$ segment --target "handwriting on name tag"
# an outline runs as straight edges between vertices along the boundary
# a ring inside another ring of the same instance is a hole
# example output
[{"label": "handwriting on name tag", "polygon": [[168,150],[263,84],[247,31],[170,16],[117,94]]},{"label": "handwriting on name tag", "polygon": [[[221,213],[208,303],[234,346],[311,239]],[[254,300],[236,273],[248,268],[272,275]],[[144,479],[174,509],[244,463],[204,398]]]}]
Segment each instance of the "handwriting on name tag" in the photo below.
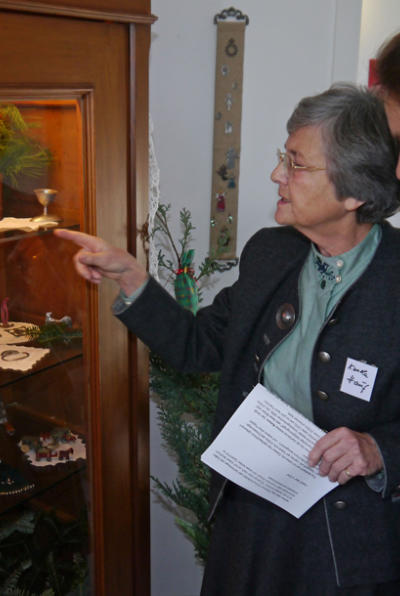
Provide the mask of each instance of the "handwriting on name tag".
[{"label": "handwriting on name tag", "polygon": [[378,369],[377,367],[351,358],[347,358],[341,385],[340,390],[343,392],[366,401],[370,401]]}]

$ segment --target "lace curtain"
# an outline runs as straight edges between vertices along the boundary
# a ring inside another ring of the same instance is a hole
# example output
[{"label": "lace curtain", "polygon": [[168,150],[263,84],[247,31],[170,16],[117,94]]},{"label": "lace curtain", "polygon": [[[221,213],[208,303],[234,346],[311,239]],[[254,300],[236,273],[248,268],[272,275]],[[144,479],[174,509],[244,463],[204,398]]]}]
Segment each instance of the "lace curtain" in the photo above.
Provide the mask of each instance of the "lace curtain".
[{"label": "lace curtain", "polygon": [[152,119],[150,114],[149,121],[149,218],[148,222],[149,244],[149,272],[154,278],[158,280],[158,265],[157,252],[153,236],[154,222],[160,199],[160,172],[156,157],[153,134],[154,128]]}]

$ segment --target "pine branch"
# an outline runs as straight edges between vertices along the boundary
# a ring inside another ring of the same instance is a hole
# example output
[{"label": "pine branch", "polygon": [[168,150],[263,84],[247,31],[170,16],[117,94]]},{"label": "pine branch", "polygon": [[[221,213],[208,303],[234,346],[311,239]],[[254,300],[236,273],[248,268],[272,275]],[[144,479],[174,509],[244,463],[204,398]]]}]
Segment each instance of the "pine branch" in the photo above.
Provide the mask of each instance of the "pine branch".
[{"label": "pine branch", "polygon": [[171,205],[160,205],[156,213],[155,218],[159,225],[159,230],[163,232],[167,237],[170,243],[172,249],[176,257],[178,264],[178,268],[180,265],[180,255],[177,249],[174,241],[169,229],[168,222],[168,213]]},{"label": "pine branch", "polygon": [[15,105],[9,104],[0,104],[0,170],[8,186],[19,187],[19,180],[22,175],[32,178],[37,178],[45,171],[47,166],[51,163],[52,157],[50,151],[44,147],[35,139],[29,136],[28,131],[33,125],[25,122],[19,110]]},{"label": "pine branch", "polygon": [[180,526],[182,530],[191,541],[194,544],[196,557],[203,565],[207,557],[208,548],[211,535],[211,531],[208,527],[207,529],[200,528],[196,525],[176,517],[176,523]]},{"label": "pine branch", "polygon": [[164,255],[161,250],[159,250],[158,257],[158,265],[170,271],[175,274],[176,268],[174,268],[172,261],[168,259],[166,260]]},{"label": "pine branch", "polygon": [[64,323],[46,323],[45,325],[38,327],[27,328],[27,334],[30,340],[34,340],[43,345],[50,345],[55,342],[61,342],[68,344],[74,339],[81,338],[83,332],[79,329],[73,329],[68,325]]},{"label": "pine branch", "polygon": [[187,251],[187,247],[188,243],[191,239],[192,231],[196,229],[192,224],[191,219],[191,214],[189,210],[184,207],[180,212],[180,220],[183,227],[183,236],[180,241],[181,247],[181,254]]},{"label": "pine branch", "polygon": [[238,259],[233,260],[224,262],[223,263],[215,258],[207,256],[199,266],[199,274],[196,278],[197,282],[203,277],[208,277],[212,275],[217,272],[222,273],[228,271],[234,267],[238,265]]},{"label": "pine branch", "polygon": [[[193,544],[197,558],[204,564],[206,558],[212,524],[208,520],[208,498],[210,471],[201,461],[201,454],[209,445],[219,389],[219,373],[182,374],[165,363],[156,355],[151,353],[150,384],[152,392],[158,397],[157,403],[159,424],[163,441],[169,450],[173,452],[178,468],[178,476],[170,485],[152,477],[156,492],[163,497],[163,501],[176,515],[176,522]],[[188,249],[194,228],[189,210],[184,208],[179,212],[182,234],[179,240],[180,252],[173,240],[168,225],[169,205],[160,205],[157,215],[155,232],[160,233],[168,239],[172,251],[178,261],[178,269],[185,269],[180,280],[171,260],[160,250],[158,255],[159,265],[173,274],[175,295],[182,306],[196,312],[200,289],[193,281],[229,270],[237,264],[237,259],[221,264],[217,259],[217,255],[211,255],[205,258],[199,268],[199,273],[197,277],[194,272],[193,257],[195,251]],[[192,300],[195,292],[196,301]]]}]

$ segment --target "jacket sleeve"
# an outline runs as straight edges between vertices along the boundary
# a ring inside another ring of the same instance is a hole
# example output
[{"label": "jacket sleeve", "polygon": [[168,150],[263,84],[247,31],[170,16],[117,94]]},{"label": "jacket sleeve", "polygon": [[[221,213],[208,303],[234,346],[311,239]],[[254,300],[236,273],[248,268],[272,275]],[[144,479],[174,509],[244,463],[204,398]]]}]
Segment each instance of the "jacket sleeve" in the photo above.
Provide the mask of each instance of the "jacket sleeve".
[{"label": "jacket sleeve", "polygon": [[248,278],[252,276],[252,262],[257,260],[259,253],[265,252],[264,233],[262,229],[248,241],[242,253],[240,260],[238,281],[218,293],[211,305],[200,309],[196,316],[179,305],[173,297],[152,277],[133,305],[116,316],[154,352],[175,368],[183,372],[212,372],[221,370],[224,354],[225,342],[234,304],[238,295],[246,296],[247,291],[254,291],[254,281],[249,287]]},{"label": "jacket sleeve", "polygon": [[196,316],[179,305],[171,295],[151,277],[144,290],[131,307],[116,316],[153,351],[175,368],[183,372],[218,371],[221,367],[223,358],[225,329],[229,323],[231,295],[234,291],[234,287],[224,289],[216,297],[211,306],[200,309]]},{"label": "jacket sleeve", "polygon": [[374,427],[367,432],[373,437],[377,444],[381,453],[384,463],[384,467],[386,480],[382,495],[384,499],[390,497],[400,499],[400,421],[395,421]]}]

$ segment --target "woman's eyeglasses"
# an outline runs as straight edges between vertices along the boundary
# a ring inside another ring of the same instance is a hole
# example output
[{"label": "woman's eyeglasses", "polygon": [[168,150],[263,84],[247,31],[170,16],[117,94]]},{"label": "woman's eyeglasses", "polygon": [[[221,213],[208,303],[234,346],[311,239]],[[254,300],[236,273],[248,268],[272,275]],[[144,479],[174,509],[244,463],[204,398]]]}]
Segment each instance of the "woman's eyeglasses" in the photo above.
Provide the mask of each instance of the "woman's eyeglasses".
[{"label": "woman's eyeglasses", "polygon": [[277,153],[279,164],[282,164],[285,170],[289,175],[296,170],[308,171],[310,172],[327,170],[325,168],[310,166],[305,166],[296,164],[292,157],[289,154],[278,149]]}]

